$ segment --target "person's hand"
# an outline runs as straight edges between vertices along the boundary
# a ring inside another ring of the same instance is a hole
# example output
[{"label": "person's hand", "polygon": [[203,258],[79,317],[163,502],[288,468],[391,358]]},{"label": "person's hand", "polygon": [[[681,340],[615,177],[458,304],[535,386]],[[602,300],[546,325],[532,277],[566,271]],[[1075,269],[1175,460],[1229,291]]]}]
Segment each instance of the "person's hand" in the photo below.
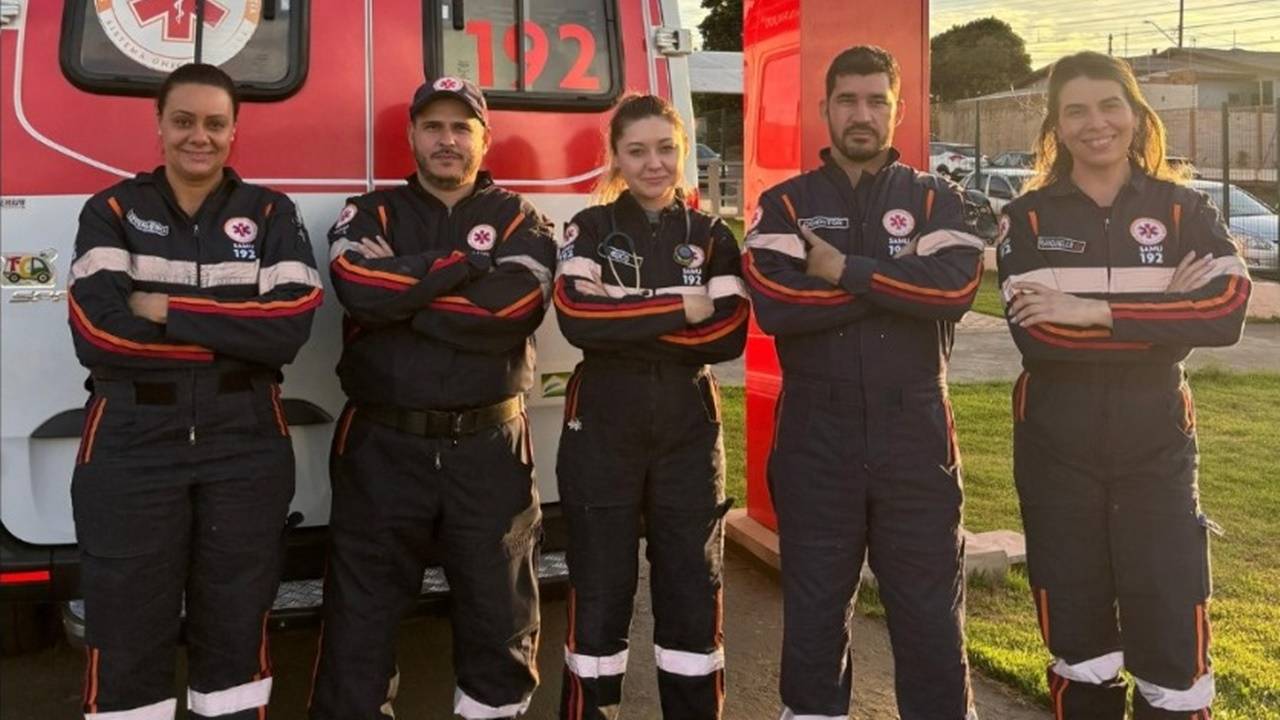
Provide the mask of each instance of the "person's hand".
[{"label": "person's hand", "polygon": [[800,230],[807,246],[806,269],[807,275],[825,280],[833,285],[837,285],[845,269],[846,255],[824,240],[809,228],[801,225]]},{"label": "person's hand", "polygon": [[1210,253],[1196,260],[1194,251],[1188,253],[1182,260],[1177,267],[1166,290],[1167,293],[1181,293],[1190,292],[1202,288],[1212,279],[1214,270],[1213,264],[1214,256]]},{"label": "person's hand", "polygon": [[1083,298],[1053,289],[1038,283],[1027,282],[1013,284],[1014,299],[1008,310],[1010,321],[1024,328],[1043,323],[1051,323],[1073,327],[1112,327],[1112,319],[1109,304],[1104,301]]},{"label": "person's hand", "polygon": [[592,296],[607,297],[607,294],[602,285],[583,278],[573,278],[574,287],[577,292],[583,295]]},{"label": "person's hand", "polygon": [[893,255],[893,259],[899,259],[904,257],[917,255],[918,237],[911,240],[903,247]]},{"label": "person's hand", "polygon": [[167,317],[168,295],[163,293],[154,293],[135,291],[128,296],[128,305],[132,313],[137,316],[156,323],[166,323]]},{"label": "person's hand", "polygon": [[682,295],[684,311],[687,323],[691,325],[697,324],[711,317],[715,310],[713,300],[707,295],[702,293]]},{"label": "person's hand", "polygon": [[355,249],[362,254],[365,258],[372,259],[394,257],[395,253],[381,236],[376,236],[372,239],[368,238],[361,238]]}]

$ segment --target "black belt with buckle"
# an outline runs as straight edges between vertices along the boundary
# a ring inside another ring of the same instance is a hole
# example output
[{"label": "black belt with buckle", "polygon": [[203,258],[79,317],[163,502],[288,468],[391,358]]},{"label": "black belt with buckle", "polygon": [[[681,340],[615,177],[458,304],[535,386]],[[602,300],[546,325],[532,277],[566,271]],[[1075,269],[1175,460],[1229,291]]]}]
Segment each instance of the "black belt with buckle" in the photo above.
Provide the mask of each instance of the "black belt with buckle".
[{"label": "black belt with buckle", "polygon": [[515,396],[496,404],[484,407],[455,411],[420,410],[383,406],[359,406],[360,414],[375,422],[406,433],[426,437],[455,437],[472,434],[488,428],[505,424],[521,414],[524,408],[523,396]]}]

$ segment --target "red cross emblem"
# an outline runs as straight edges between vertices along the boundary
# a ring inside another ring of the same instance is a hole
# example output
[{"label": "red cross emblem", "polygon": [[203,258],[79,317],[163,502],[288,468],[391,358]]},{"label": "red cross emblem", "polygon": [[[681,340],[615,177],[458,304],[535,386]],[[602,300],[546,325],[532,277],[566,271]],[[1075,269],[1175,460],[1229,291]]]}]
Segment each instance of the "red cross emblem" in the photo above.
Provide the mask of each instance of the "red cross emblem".
[{"label": "red cross emblem", "polygon": [[889,221],[894,229],[900,230],[906,226],[906,220],[900,215],[893,215]]},{"label": "red cross emblem", "polygon": [[1138,228],[1138,233],[1146,239],[1154,238],[1158,233],[1158,229],[1153,225],[1149,223],[1141,223]]},{"label": "red cross emblem", "polygon": [[[195,31],[195,10],[196,0],[131,0],[130,5],[140,26],[146,26],[163,20],[162,36],[165,41],[175,42],[193,42]],[[214,0],[205,0],[204,19],[205,26],[216,28],[229,14],[228,9]]]},{"label": "red cross emblem", "polygon": [[450,77],[446,77],[438,80],[435,84],[435,89],[449,91],[459,91],[462,87],[462,82],[455,78]]},{"label": "red cross emblem", "polygon": [[251,234],[251,228],[244,222],[234,223],[231,229],[236,236],[243,238]]}]

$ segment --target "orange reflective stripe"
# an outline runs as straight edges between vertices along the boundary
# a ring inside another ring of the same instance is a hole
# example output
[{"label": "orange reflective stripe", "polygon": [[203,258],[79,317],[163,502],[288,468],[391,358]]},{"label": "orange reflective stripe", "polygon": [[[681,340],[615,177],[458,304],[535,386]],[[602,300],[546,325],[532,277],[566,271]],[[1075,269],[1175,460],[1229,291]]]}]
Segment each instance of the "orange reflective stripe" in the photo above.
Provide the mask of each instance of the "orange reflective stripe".
[{"label": "orange reflective stripe", "polygon": [[277,310],[294,309],[317,301],[321,292],[319,288],[313,288],[310,292],[296,299],[263,302],[255,301],[220,301],[209,298],[180,296],[170,296],[170,303],[182,306],[193,306],[211,308],[215,307],[234,310],[238,309],[249,310],[253,309],[268,310]]},{"label": "orange reflective stripe", "polygon": [[515,231],[523,221],[526,216],[524,212],[517,213],[517,215],[505,230],[502,236],[502,241],[507,240]]},{"label": "orange reflective stripe", "polygon": [[1049,600],[1047,594],[1047,590],[1040,588],[1037,592],[1040,629],[1046,647],[1050,647],[1050,631]]},{"label": "orange reflective stripe", "polygon": [[1241,279],[1239,275],[1231,275],[1230,279],[1225,290],[1217,296],[1201,300],[1181,300],[1163,303],[1111,303],[1114,317],[1116,310],[1121,310],[1119,317],[1132,318],[1142,318],[1141,312],[1165,312],[1180,310],[1201,312],[1210,310],[1233,300]]},{"label": "orange reflective stripe", "polygon": [[757,266],[754,257],[753,251],[749,250],[745,255],[747,272],[750,279],[756,281],[761,285],[776,292],[796,298],[811,298],[837,301],[842,302],[854,300],[851,294],[841,289],[823,290],[819,289],[809,290],[798,290],[769,279]]},{"label": "orange reflective stripe", "polygon": [[932,187],[927,190],[925,205],[925,213],[924,213],[926,221],[930,220],[935,198],[935,191]]},{"label": "orange reflective stripe", "polygon": [[978,267],[979,272],[975,273],[974,278],[963,288],[955,290],[945,290],[915,285],[878,273],[872,275],[873,282],[876,282],[915,294],[936,297],[955,299],[961,299],[975,291],[981,282],[981,263]]},{"label": "orange reflective stripe", "polygon": [[136,354],[170,356],[195,360],[212,360],[213,353],[206,348],[195,345],[179,345],[140,343],[122,338],[100,329],[92,324],[72,293],[68,293],[67,297],[69,308],[78,328],[85,335]]},{"label": "orange reflective stripe", "polygon": [[379,205],[377,209],[380,224],[385,235],[388,231],[388,220],[385,206]]},{"label": "orange reflective stripe", "polygon": [[96,403],[92,406],[84,435],[81,465],[90,462],[97,431],[104,411],[107,399],[101,396]]},{"label": "orange reflective stripe", "polygon": [[347,436],[349,429],[356,411],[356,406],[350,406],[347,410],[344,417],[341,422],[337,436],[336,447],[336,452],[338,456],[344,455]]},{"label": "orange reflective stripe", "polygon": [[333,262],[342,270],[367,277],[384,280],[408,286],[416,284],[419,280],[415,277],[380,271],[371,270],[355,264],[346,259],[344,256],[340,256]]},{"label": "orange reflective stripe", "polygon": [[669,342],[684,345],[698,345],[715,341],[733,332],[745,322],[749,314],[748,303],[742,302],[732,316],[715,325],[697,330],[684,330],[677,333],[661,335],[659,339]]},{"label": "orange reflective stripe", "polygon": [[792,221],[798,223],[798,215],[789,197],[784,193],[781,197],[783,203]]},{"label": "orange reflective stripe", "polygon": [[113,197],[108,197],[106,202],[115,214],[118,219],[123,219],[124,214],[118,201]]},{"label": "orange reflective stripe", "polygon": [[1028,210],[1028,220],[1034,236],[1038,236],[1040,231],[1039,232],[1038,213],[1034,210]]},{"label": "orange reflective stripe", "polygon": [[1172,222],[1174,230],[1173,235],[1175,239],[1180,239],[1180,228],[1182,213],[1182,205],[1179,203],[1175,203],[1172,207]]},{"label": "orange reflective stripe", "polygon": [[1204,604],[1196,604],[1195,609],[1196,643],[1196,648],[1197,678],[1205,674],[1206,670],[1207,641],[1206,634],[1206,616]]}]

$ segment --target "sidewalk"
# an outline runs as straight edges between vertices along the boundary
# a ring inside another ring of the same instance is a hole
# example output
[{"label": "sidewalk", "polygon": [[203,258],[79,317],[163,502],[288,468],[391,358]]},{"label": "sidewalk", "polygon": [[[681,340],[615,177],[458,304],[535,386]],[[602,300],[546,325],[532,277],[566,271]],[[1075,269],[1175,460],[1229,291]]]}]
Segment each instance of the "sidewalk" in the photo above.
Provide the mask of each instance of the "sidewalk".
[{"label": "sidewalk", "polygon": [[[970,312],[958,327],[948,380],[953,383],[1016,379],[1021,370],[1021,358],[1002,319]],[[1214,368],[1238,372],[1280,372],[1280,323],[1246,322],[1244,337],[1236,346],[1218,348],[1200,348],[1193,351],[1186,364],[1192,370]]]}]

